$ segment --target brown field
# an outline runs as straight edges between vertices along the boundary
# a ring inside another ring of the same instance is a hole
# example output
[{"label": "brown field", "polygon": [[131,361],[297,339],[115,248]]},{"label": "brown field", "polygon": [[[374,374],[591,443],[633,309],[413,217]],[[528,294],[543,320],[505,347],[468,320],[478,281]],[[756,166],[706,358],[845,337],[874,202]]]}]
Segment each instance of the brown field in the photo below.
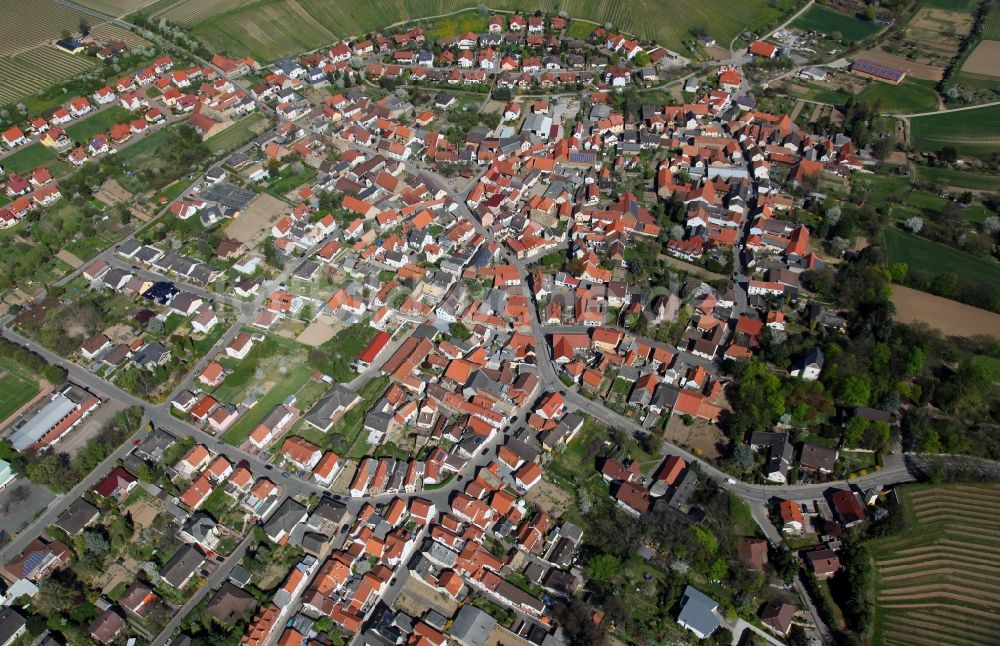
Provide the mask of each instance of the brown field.
[{"label": "brown field", "polygon": [[572,506],[573,502],[572,498],[566,491],[551,483],[543,480],[536,485],[526,494],[525,499],[529,502],[536,505],[551,514],[558,519],[561,516],[564,510]]},{"label": "brown field", "polygon": [[993,77],[1000,76],[1000,41],[992,40],[984,40],[975,48],[973,52],[962,66],[962,72],[967,73]]},{"label": "brown field", "polygon": [[103,23],[93,27],[90,32],[96,36],[106,39],[123,40],[129,47],[143,47],[151,44],[147,40],[127,29],[108,23]]},{"label": "brown field", "polygon": [[0,15],[5,16],[0,22],[0,56],[9,56],[33,48],[50,40],[58,39],[64,29],[73,32],[79,28],[80,19],[87,16],[83,13],[51,0],[36,0],[32,2],[25,2],[21,0],[0,0]]},{"label": "brown field", "polygon": [[696,419],[691,426],[686,426],[679,415],[672,415],[666,428],[665,439],[669,442],[689,448],[696,454],[700,453],[704,458],[715,459],[722,457],[719,448],[724,444],[725,437],[717,426],[701,419]]},{"label": "brown field", "polygon": [[256,244],[268,235],[272,224],[277,220],[279,215],[289,209],[285,202],[262,192],[248,204],[246,211],[226,228],[226,234],[247,244],[251,243]]},{"label": "brown field", "polygon": [[302,332],[296,340],[300,343],[312,347],[318,347],[335,336],[337,332],[342,326],[333,326],[328,318],[322,316],[315,321],[307,326]]},{"label": "brown field", "polygon": [[899,285],[893,285],[892,300],[896,308],[896,319],[905,323],[922,322],[942,331],[945,335],[969,337],[980,335],[1000,337],[1000,314],[994,313]]},{"label": "brown field", "polygon": [[939,81],[943,76],[945,67],[926,62],[921,62],[920,59],[912,60],[902,56],[895,55],[879,50],[867,50],[858,54],[858,58],[863,58],[891,68],[906,70],[909,76],[919,79]]}]

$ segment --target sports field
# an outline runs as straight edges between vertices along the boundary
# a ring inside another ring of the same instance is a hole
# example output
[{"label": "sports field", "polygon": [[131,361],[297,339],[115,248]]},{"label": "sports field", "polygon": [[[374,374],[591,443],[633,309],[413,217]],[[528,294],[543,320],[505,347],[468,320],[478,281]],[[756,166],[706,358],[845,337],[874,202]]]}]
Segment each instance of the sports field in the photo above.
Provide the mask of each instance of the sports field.
[{"label": "sports field", "polygon": [[838,31],[846,41],[855,42],[877,33],[881,27],[870,22],[860,20],[850,15],[825,7],[815,5],[791,23],[791,27],[824,34],[830,36]]},{"label": "sports field", "polygon": [[984,155],[1000,151],[1000,104],[971,110],[944,112],[927,116],[911,118],[911,131],[913,142],[921,151],[936,151],[946,146],[954,146],[961,154]]},{"label": "sports field", "polygon": [[995,642],[1000,629],[1000,615],[995,611],[1000,602],[1000,521],[995,512],[1000,502],[1000,484],[972,485],[910,486],[903,489],[902,503],[912,525],[904,533],[871,543],[876,569],[876,607],[873,643],[905,646],[937,646],[941,644],[973,646]]},{"label": "sports field", "polygon": [[[264,62],[326,45],[339,38],[364,34],[396,24],[475,9],[478,5],[471,0],[347,0],[335,3],[324,0],[179,0],[170,3],[158,2],[146,11],[154,18],[164,18],[188,27],[212,49],[232,55],[251,55]],[[793,0],[748,0],[738,3],[720,4],[689,0],[493,0],[485,5],[496,11],[532,13],[538,9],[553,14],[560,11],[601,24],[609,23],[616,29],[657,41],[668,48],[684,50],[683,42],[693,38],[693,32],[703,29],[725,46],[742,31],[758,29],[780,17],[794,6]],[[430,35],[451,31],[447,23],[456,24],[464,19],[447,15],[442,28],[429,19],[427,25]]]},{"label": "sports field", "polygon": [[0,423],[5,420],[18,409],[38,394],[39,390],[38,385],[13,373],[5,371],[0,371]]}]

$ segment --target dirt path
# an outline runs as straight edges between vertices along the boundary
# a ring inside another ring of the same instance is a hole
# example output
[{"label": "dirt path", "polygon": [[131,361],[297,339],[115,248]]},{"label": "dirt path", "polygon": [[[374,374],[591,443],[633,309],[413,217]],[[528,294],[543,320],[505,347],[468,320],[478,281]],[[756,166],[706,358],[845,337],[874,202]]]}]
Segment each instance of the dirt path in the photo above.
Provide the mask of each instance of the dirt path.
[{"label": "dirt path", "polygon": [[892,300],[896,308],[896,320],[906,323],[923,322],[934,328],[941,330],[946,336],[960,336],[969,337],[979,335],[986,335],[1000,338],[1000,314],[994,313],[903,286],[892,285]]},{"label": "dirt path", "polygon": [[793,108],[793,110],[790,116],[791,121],[795,121],[803,109],[805,105],[805,101],[801,100],[798,100]]},{"label": "dirt path", "polygon": [[68,265],[73,269],[77,269],[83,265],[83,261],[67,250],[63,249],[56,254],[57,257]]}]

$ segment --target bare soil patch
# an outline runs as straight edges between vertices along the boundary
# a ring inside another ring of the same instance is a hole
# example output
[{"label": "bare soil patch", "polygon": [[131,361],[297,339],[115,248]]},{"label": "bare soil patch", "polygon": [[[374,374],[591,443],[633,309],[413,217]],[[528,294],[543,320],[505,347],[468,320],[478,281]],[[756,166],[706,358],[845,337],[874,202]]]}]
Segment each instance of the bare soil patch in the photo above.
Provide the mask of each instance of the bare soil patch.
[{"label": "bare soil patch", "polygon": [[543,480],[536,485],[529,491],[525,497],[527,501],[535,504],[556,518],[561,517],[562,513],[573,504],[573,499],[566,491],[551,483]]},{"label": "bare soil patch", "polygon": [[76,269],[83,265],[83,261],[69,251],[64,249],[59,251],[56,255],[61,260],[74,269]]},{"label": "bare soil patch", "polygon": [[317,347],[334,337],[338,330],[326,322],[317,320],[306,327],[296,340],[305,345],[312,347]]},{"label": "bare soil patch", "polygon": [[945,70],[942,66],[933,64],[930,60],[919,59],[911,59],[893,54],[880,50],[868,50],[860,53],[858,57],[889,67],[906,71],[909,76],[919,79],[938,81],[942,78]]},{"label": "bare soil patch", "polygon": [[139,499],[126,509],[126,513],[130,514],[134,524],[138,527],[143,529],[151,526],[161,510],[155,505],[144,499]]},{"label": "bare soil patch", "polygon": [[103,183],[95,197],[100,201],[110,206],[129,201],[133,194],[123,188],[115,179],[108,179]]},{"label": "bare soil patch", "polygon": [[243,214],[226,227],[226,234],[230,237],[239,240],[248,246],[255,245],[265,238],[270,230],[271,226],[288,207],[286,203],[266,193],[257,195],[249,204]]},{"label": "bare soil patch", "polygon": [[973,51],[962,67],[962,72],[993,77],[1000,75],[1000,41],[994,40],[983,40]]},{"label": "bare soil patch", "polygon": [[485,643],[497,646],[528,646],[529,642],[514,634],[502,626],[497,624],[488,636]]},{"label": "bare soil patch", "polygon": [[721,457],[720,447],[725,444],[725,438],[718,427],[704,420],[696,419],[691,426],[686,426],[680,416],[675,415],[670,418],[666,430],[665,438],[668,442],[689,448],[696,454],[709,459],[716,459]]},{"label": "bare soil patch", "polygon": [[394,607],[402,609],[414,616],[422,616],[429,609],[434,609],[447,617],[453,616],[458,607],[457,602],[445,593],[436,590],[415,576],[410,575],[407,580],[402,590],[394,603]]},{"label": "bare soil patch", "polygon": [[1000,337],[1000,314],[994,313],[903,286],[893,285],[892,300],[896,308],[895,318],[903,323],[923,322],[941,331],[946,335],[969,337],[980,335]]}]

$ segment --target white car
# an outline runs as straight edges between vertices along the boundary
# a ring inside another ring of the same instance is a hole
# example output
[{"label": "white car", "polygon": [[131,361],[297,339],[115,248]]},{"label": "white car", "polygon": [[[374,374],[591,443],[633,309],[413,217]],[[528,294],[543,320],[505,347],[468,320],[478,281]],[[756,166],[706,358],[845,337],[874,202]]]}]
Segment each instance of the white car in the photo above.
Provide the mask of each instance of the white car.
[{"label": "white car", "polygon": [[730,485],[734,485],[736,484],[736,480],[732,478],[726,478],[725,480],[725,484]]}]

